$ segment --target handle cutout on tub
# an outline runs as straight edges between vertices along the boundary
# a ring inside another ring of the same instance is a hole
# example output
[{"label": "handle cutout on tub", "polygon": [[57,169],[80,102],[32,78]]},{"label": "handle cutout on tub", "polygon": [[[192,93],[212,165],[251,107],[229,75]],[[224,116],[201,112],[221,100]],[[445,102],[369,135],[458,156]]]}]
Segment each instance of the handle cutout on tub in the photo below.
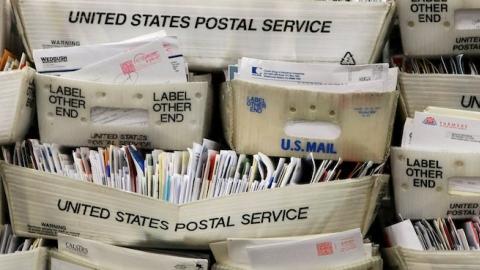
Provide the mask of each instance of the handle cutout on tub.
[{"label": "handle cutout on tub", "polygon": [[295,137],[309,139],[330,140],[334,140],[338,138],[341,134],[341,128],[336,124],[330,122],[322,121],[290,121],[286,123],[284,130],[286,135],[291,137]]},{"label": "handle cutout on tub", "polygon": [[448,193],[450,194],[470,196],[480,196],[480,177],[452,177],[448,179]]},{"label": "handle cutout on tub", "polygon": [[[461,9],[455,10],[454,21],[455,19],[455,29],[460,30],[480,30],[480,9],[476,8],[477,9]],[[432,15],[430,16],[435,16],[440,17],[440,15]],[[445,4],[441,5],[447,6],[446,2]],[[444,26],[445,24],[447,22],[444,22]],[[437,18],[437,20],[439,19],[441,18]]]},{"label": "handle cutout on tub", "polygon": [[92,107],[90,114],[92,123],[97,125],[120,126],[140,127],[144,127],[148,126],[149,116],[147,110],[143,109],[132,109],[100,107]]}]

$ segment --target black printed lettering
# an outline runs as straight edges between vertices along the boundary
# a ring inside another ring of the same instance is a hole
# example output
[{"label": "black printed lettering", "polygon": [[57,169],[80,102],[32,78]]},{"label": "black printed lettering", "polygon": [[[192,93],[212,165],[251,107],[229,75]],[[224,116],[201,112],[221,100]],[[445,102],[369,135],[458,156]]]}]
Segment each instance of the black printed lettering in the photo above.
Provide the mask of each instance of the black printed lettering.
[{"label": "black printed lettering", "polygon": [[120,211],[119,211],[115,214],[117,214],[115,218],[116,221],[119,222],[123,222],[124,220],[124,216],[123,218],[124,213]]},{"label": "black printed lettering", "polygon": [[243,214],[241,218],[241,224],[244,225],[248,225],[250,223],[249,220],[250,215],[248,214]]},{"label": "black printed lettering", "polygon": [[309,218],[308,217],[308,213],[309,207],[302,207],[300,209],[299,207],[298,215],[298,219],[300,220]]},{"label": "black printed lettering", "polygon": [[283,222],[290,221],[299,220],[308,218],[308,211],[309,207],[299,207],[301,208],[296,208],[276,210],[259,212],[255,212],[248,214],[243,214],[241,218],[241,224],[244,225],[256,224],[269,223]]},{"label": "black printed lettering", "polygon": [[75,203],[69,200],[65,200],[63,206],[62,205],[62,199],[57,200],[57,208],[61,211],[74,214],[92,217],[94,218],[107,219],[110,217],[110,211],[106,208],[104,208],[97,206],[89,204],[77,202]]},{"label": "black printed lettering", "polygon": [[175,226],[175,232],[177,232],[177,231],[185,229],[186,225],[185,227],[185,224],[181,223],[177,223]]},{"label": "black printed lettering", "polygon": [[407,167],[405,171],[406,176],[411,177],[412,181],[412,186],[420,188],[428,188],[432,189],[436,187],[436,179],[443,179],[443,168],[440,164],[438,160],[417,159],[413,159],[407,158],[406,163]]},{"label": "black printed lettering", "polygon": [[153,100],[152,110],[155,112],[160,112],[159,118],[160,116],[159,122],[164,123],[179,123],[184,121],[185,117],[185,112],[192,112],[192,107],[191,98],[187,92],[188,91],[172,91],[170,92],[164,92],[160,94],[154,92],[152,100]]},{"label": "black printed lettering", "polygon": [[442,15],[448,12],[448,7],[447,0],[411,0],[410,11],[418,15],[417,20],[419,23],[439,23],[442,19]]},{"label": "black printed lettering", "polygon": [[74,11],[70,11],[68,17],[68,22],[74,24],[94,24],[117,25],[122,25],[126,22],[127,18],[126,14],[122,13],[102,12],[96,12]]}]

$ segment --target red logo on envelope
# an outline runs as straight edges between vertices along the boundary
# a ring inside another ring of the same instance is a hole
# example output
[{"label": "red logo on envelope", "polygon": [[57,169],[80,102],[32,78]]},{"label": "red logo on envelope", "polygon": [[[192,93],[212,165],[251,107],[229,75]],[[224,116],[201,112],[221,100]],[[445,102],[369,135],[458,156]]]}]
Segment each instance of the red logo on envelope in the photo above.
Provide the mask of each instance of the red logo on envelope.
[{"label": "red logo on envelope", "polygon": [[437,123],[434,117],[426,117],[424,121],[423,120],[423,124],[434,126],[438,125],[437,124]]},{"label": "red logo on envelope", "polygon": [[317,243],[316,248],[317,246],[317,256],[327,256],[333,254],[333,246],[332,242],[328,241],[327,242],[323,242]]}]

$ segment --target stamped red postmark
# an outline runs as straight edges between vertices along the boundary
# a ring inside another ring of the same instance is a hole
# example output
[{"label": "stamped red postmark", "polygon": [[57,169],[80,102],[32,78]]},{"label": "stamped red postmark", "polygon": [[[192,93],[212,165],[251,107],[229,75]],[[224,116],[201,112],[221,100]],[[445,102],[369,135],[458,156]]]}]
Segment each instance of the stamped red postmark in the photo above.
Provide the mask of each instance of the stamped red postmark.
[{"label": "stamped red postmark", "polygon": [[345,252],[356,249],[357,247],[357,245],[354,239],[352,238],[346,238],[341,241],[341,246],[340,250],[341,252]]},{"label": "stamped red postmark", "polygon": [[329,241],[325,241],[327,242],[323,242],[317,243],[316,248],[317,246],[317,255],[320,256],[327,256],[333,254],[333,243]]},{"label": "stamped red postmark", "polygon": [[120,64],[121,69],[123,74],[125,75],[129,75],[133,73],[137,72],[151,65],[153,65],[161,61],[161,57],[159,52],[157,51],[152,51],[150,52],[144,53],[140,53],[134,56],[132,60],[128,60]]},{"label": "stamped red postmark", "polygon": [[129,60],[122,63],[121,64],[121,69],[123,74],[126,75],[136,72],[136,69],[134,64],[132,60]]}]

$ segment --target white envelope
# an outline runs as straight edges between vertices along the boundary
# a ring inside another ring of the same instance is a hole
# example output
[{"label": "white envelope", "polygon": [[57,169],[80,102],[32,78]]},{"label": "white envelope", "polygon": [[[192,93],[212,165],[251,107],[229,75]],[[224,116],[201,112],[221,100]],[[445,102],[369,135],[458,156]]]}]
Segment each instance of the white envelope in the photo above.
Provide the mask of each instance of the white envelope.
[{"label": "white envelope", "polygon": [[81,46],[65,47],[33,50],[33,58],[36,68],[39,73],[49,73],[53,75],[61,75],[65,72],[69,72],[78,70],[90,64],[97,62],[102,59],[110,58],[118,54],[140,46],[145,45],[155,40],[166,36],[166,31],[153,32],[155,33],[140,36],[136,38],[114,43],[107,43]]},{"label": "white envelope", "polygon": [[[470,152],[473,149],[479,149],[480,145],[480,120],[475,120],[468,116],[464,117],[454,113],[450,114],[423,112],[416,112],[412,127],[411,128],[412,135],[410,145],[411,147],[437,149],[464,151]],[[469,112],[470,116],[474,112]]]},{"label": "white envelope", "polygon": [[401,222],[400,222],[391,226],[386,227],[385,230],[386,236],[387,236],[391,246],[400,246],[406,248],[417,250],[423,250],[423,248],[418,237],[410,220],[406,220]]},{"label": "white envelope", "polygon": [[[354,66],[342,65],[330,63],[306,63],[264,60],[248,58],[243,58],[239,59],[237,79],[279,86],[299,86],[303,89],[321,90],[323,87],[326,90],[331,90],[333,86],[338,86],[365,83],[375,81],[384,83],[384,87],[387,88],[389,76],[389,68],[388,64],[378,64]],[[388,90],[395,91],[396,83]],[[349,90],[355,90],[350,85]],[[396,81],[397,77],[395,73],[394,81]],[[368,90],[373,91],[370,87]]]},{"label": "white envelope", "polygon": [[348,264],[360,261],[367,258],[363,243],[363,238],[359,228],[347,231],[311,239],[282,243],[277,243],[251,247],[247,247],[247,252],[252,268],[265,270],[270,269],[280,270],[281,269],[318,269],[319,264],[323,267],[329,267]]},{"label": "white envelope", "polygon": [[225,241],[212,243],[210,244],[210,248],[214,255],[217,262],[223,265],[227,265],[235,267],[244,268],[249,268],[250,261],[248,257],[247,251],[247,247],[276,243],[285,243],[291,241],[305,239],[310,238],[316,235],[307,235],[305,236],[286,237],[270,238],[230,238]]},{"label": "white envelope", "polygon": [[160,82],[170,83],[179,82],[187,82],[185,63],[183,56],[178,54],[170,56],[166,53],[171,47],[173,51],[178,51],[178,44],[176,39],[172,37],[164,37],[166,38],[157,39],[149,43],[119,54],[113,56],[104,60],[88,65],[77,71],[67,73],[62,76],[66,78],[104,83],[127,84],[137,85],[144,84],[152,84]]}]

